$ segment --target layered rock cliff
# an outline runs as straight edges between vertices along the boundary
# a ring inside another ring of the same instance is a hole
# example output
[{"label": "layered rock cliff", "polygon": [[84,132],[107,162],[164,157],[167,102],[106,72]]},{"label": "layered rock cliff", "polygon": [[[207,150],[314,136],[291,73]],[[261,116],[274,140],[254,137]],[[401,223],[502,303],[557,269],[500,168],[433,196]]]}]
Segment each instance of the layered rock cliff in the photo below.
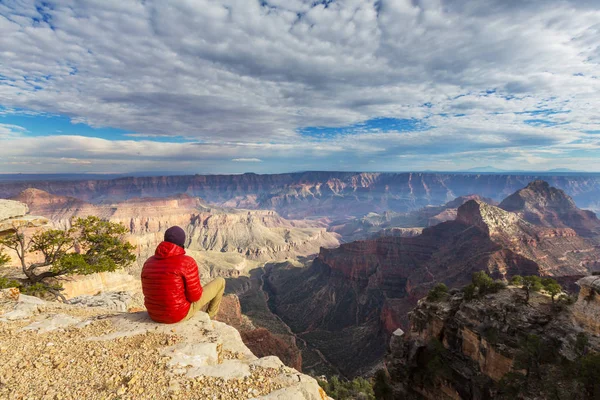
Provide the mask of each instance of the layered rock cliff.
[{"label": "layered rock cliff", "polygon": [[320,222],[286,220],[273,211],[263,210],[246,211],[210,207],[200,199],[186,195],[180,195],[163,198],[136,198],[116,203],[92,204],[68,196],[56,196],[37,189],[27,189],[14,198],[27,204],[31,210],[50,219],[54,225],[62,228],[70,226],[73,218],[92,215],[122,224],[131,230],[128,239],[137,249],[139,267],[151,255],[162,238],[166,229],[174,225],[179,225],[187,232],[187,252],[198,260],[207,276],[237,276],[241,271],[257,264],[247,260],[261,261],[282,260],[288,257],[304,256],[317,253],[320,247],[333,247],[339,243],[335,234],[329,233]]},{"label": "layered rock cliff", "polygon": [[593,212],[579,209],[572,198],[562,190],[551,186],[545,181],[538,180],[530,183],[525,188],[520,190],[503,200],[500,207],[508,211],[517,213],[524,219],[537,225],[558,228],[571,228],[582,236],[595,236],[600,235],[600,221]]},{"label": "layered rock cliff", "polygon": [[600,341],[597,336],[597,322],[589,323],[597,317],[598,300],[589,298],[588,293],[597,277],[589,277],[580,281],[582,290],[575,305],[555,304],[546,294],[534,293],[527,304],[523,288],[510,287],[478,299],[466,300],[460,291],[443,300],[434,302],[423,299],[410,314],[410,327],[406,333],[400,330],[393,335],[386,364],[394,389],[394,397],[406,399],[465,399],[473,400],[499,398],[506,399],[539,399],[546,398],[579,399],[595,398],[587,393],[582,368],[591,361],[583,356],[600,351]]},{"label": "layered rock cliff", "polygon": [[[362,216],[370,212],[382,212],[388,210],[399,212],[413,210],[429,205],[440,205],[457,197],[474,193],[497,200],[501,199],[541,177],[529,175],[501,175],[418,173],[364,173],[342,172],[304,172],[289,174],[263,175],[252,174],[234,175],[203,175],[125,178],[107,180],[0,182],[0,197],[10,198],[30,187],[37,188],[56,195],[69,196],[92,202],[107,201],[111,202],[138,197],[166,197],[181,193],[202,198],[212,203],[229,207],[274,209],[285,217],[298,218],[309,216]],[[543,178],[573,197],[581,207],[597,209],[600,196],[600,177],[592,175],[570,176],[547,176]]]},{"label": "layered rock cliff", "polygon": [[46,225],[49,222],[46,218],[29,214],[29,208],[27,204],[17,201],[0,199],[0,235],[14,232],[16,229],[37,227]]},{"label": "layered rock cliff", "polygon": [[498,203],[489,198],[484,198],[475,194],[470,195],[461,196],[440,206],[429,206],[408,212],[400,213],[391,211],[387,211],[380,214],[372,212],[362,217],[346,219],[339,221],[331,221],[328,231],[339,233],[345,241],[359,240],[379,237],[384,236],[400,236],[407,237],[419,235],[423,228],[436,225],[442,222],[453,220],[456,218],[457,210],[461,205],[470,200],[479,200],[494,205]]},{"label": "layered rock cliff", "polygon": [[201,312],[188,321],[171,325],[153,323],[145,312],[131,313],[46,302],[8,290],[0,291],[0,353],[3,357],[0,366],[0,398],[67,398],[90,399],[106,398],[139,399],[177,398],[182,399],[289,399],[324,400],[329,399],[314,379],[282,364],[277,357],[258,358],[244,345],[238,332],[230,326],[217,321],[211,321],[206,314]]}]

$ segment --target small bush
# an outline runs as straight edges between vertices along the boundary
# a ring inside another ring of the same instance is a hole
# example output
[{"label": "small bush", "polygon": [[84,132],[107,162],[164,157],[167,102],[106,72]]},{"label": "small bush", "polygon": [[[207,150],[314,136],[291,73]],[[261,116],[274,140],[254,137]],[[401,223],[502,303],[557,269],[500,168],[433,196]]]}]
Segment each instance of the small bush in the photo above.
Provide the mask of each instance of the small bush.
[{"label": "small bush", "polygon": [[19,288],[21,287],[21,283],[15,280],[4,277],[0,277],[0,289],[11,288],[15,287]]},{"label": "small bush", "polygon": [[494,281],[493,280],[485,271],[479,271],[472,274],[472,283],[479,288],[486,288],[492,285]]},{"label": "small bush", "polygon": [[523,277],[519,275],[516,275],[512,277],[510,283],[515,286],[519,286],[519,287],[523,285]]},{"label": "small bush", "polygon": [[502,289],[506,288],[506,284],[500,280],[494,280],[484,271],[479,271],[472,274],[472,283],[463,288],[464,298],[468,301],[480,296],[487,294],[491,294],[496,293]]},{"label": "small bush", "polygon": [[430,290],[427,296],[427,300],[429,301],[436,302],[441,300],[448,296],[448,290],[447,286],[443,283],[438,283]]},{"label": "small bush", "polygon": [[359,377],[351,381],[341,381],[338,376],[334,376],[327,381],[319,381],[320,386],[322,387],[329,396],[336,400],[347,400],[356,399],[375,400],[375,396],[371,382],[363,378]]},{"label": "small bush", "polygon": [[377,371],[374,377],[374,382],[373,387],[375,398],[378,400],[394,400],[393,392],[392,388],[390,384],[389,377],[385,370],[381,369]]},{"label": "small bush", "polygon": [[475,298],[477,294],[477,287],[472,283],[463,288],[464,298],[465,300],[469,301]]}]

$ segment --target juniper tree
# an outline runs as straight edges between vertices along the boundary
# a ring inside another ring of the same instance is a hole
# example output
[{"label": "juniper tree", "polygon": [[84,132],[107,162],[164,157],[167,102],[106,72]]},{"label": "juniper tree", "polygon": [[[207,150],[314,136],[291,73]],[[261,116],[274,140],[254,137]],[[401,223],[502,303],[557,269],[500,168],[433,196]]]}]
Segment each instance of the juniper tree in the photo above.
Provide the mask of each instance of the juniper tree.
[{"label": "juniper tree", "polygon": [[[34,286],[48,291],[64,299],[60,294],[60,286],[52,285],[48,280],[71,274],[80,274],[84,275],[99,272],[110,271],[129,266],[134,262],[136,257],[133,253],[134,247],[123,239],[128,229],[120,224],[102,220],[94,215],[89,217],[76,219],[70,229],[60,229],[38,230],[28,238],[23,230],[18,230],[11,235],[0,238],[0,245],[13,250],[16,254],[25,278],[21,281],[25,288]],[[33,262],[30,255],[37,252],[42,255],[41,261]]]}]

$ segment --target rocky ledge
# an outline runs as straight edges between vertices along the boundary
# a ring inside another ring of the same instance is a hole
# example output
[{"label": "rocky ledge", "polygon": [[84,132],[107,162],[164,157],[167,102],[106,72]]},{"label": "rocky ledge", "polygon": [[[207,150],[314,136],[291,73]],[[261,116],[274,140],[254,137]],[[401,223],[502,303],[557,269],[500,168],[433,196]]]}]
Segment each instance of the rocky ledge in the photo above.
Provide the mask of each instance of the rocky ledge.
[{"label": "rocky ledge", "polygon": [[29,209],[26,204],[16,201],[0,199],[0,235],[4,233],[10,232],[22,227],[36,227],[45,225],[48,221],[46,218],[28,215]]},{"label": "rocky ledge", "polygon": [[386,363],[397,399],[467,399],[476,400],[499,399],[541,399],[545,398],[578,399],[599,398],[582,391],[587,387],[568,372],[579,370],[591,360],[581,362],[582,356],[597,354],[600,350],[597,318],[600,313],[599,299],[596,295],[598,277],[592,276],[577,281],[581,288],[577,302],[573,305],[553,303],[547,294],[532,293],[529,302],[525,302],[523,289],[510,286],[494,294],[489,294],[477,299],[466,300],[460,291],[452,291],[448,297],[440,301],[421,300],[410,316],[410,328],[406,333],[399,329],[393,334]]},{"label": "rocky ledge", "polygon": [[0,354],[3,361],[0,365],[0,398],[78,399],[153,399],[157,398],[186,399],[290,399],[323,400],[328,398],[314,379],[282,364],[278,357],[257,358],[244,344],[237,329],[223,323],[210,320],[207,314],[200,313],[188,321],[172,325],[158,324],[150,320],[146,312],[117,312],[102,308],[46,302],[36,298],[19,294],[15,289],[0,290]]}]

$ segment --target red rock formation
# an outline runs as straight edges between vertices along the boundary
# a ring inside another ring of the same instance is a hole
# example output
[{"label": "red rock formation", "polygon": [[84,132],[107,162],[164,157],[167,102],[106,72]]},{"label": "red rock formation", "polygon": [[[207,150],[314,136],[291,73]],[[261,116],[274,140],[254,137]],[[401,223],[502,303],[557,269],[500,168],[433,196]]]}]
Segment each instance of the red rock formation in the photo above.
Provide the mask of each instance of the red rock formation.
[{"label": "red rock formation", "polygon": [[369,239],[385,236],[399,236],[406,237],[415,236],[421,233],[422,228],[436,225],[443,222],[456,219],[457,208],[469,200],[478,200],[483,201],[489,204],[497,204],[494,200],[477,195],[473,195],[461,196],[441,206],[429,206],[413,211],[405,213],[399,213],[388,211],[380,214],[370,213],[360,218],[352,218],[348,220],[336,221],[330,224],[329,230],[340,234],[345,241]]},{"label": "red rock formation", "polygon": [[255,328],[250,320],[242,314],[239,298],[235,295],[226,295],[223,299],[219,313],[215,319],[225,323],[234,327],[239,331],[244,342],[257,357],[262,357],[274,355],[280,358],[284,364],[300,371],[302,370],[302,357],[301,353],[292,337],[274,334],[264,328]]},{"label": "red rock formation", "polygon": [[[450,287],[461,287],[469,283],[473,272],[484,269],[495,278],[508,278],[514,274],[525,275],[576,276],[600,268],[600,250],[593,241],[577,236],[572,229],[538,227],[522,219],[518,215],[477,200],[469,200],[458,209],[456,221],[448,221],[426,229],[417,237],[387,237],[343,244],[336,249],[322,249],[312,268],[293,278],[288,284],[274,281],[276,310],[295,332],[303,332],[303,337],[309,341],[316,336],[325,356],[349,374],[356,373],[358,366],[350,356],[337,353],[333,342],[323,339],[328,336],[350,349],[368,349],[375,355],[385,347],[385,332],[390,333],[400,326],[406,328],[408,310],[437,282],[444,282]],[[352,335],[342,334],[346,329],[353,329]],[[366,362],[378,362],[369,357]]]},{"label": "red rock formation", "polygon": [[551,186],[545,181],[537,180],[503,200],[500,207],[508,211],[517,213],[524,219],[537,225],[556,228],[573,228],[579,235],[588,237],[600,235],[600,221],[593,212],[579,209],[573,200],[564,191]]}]

